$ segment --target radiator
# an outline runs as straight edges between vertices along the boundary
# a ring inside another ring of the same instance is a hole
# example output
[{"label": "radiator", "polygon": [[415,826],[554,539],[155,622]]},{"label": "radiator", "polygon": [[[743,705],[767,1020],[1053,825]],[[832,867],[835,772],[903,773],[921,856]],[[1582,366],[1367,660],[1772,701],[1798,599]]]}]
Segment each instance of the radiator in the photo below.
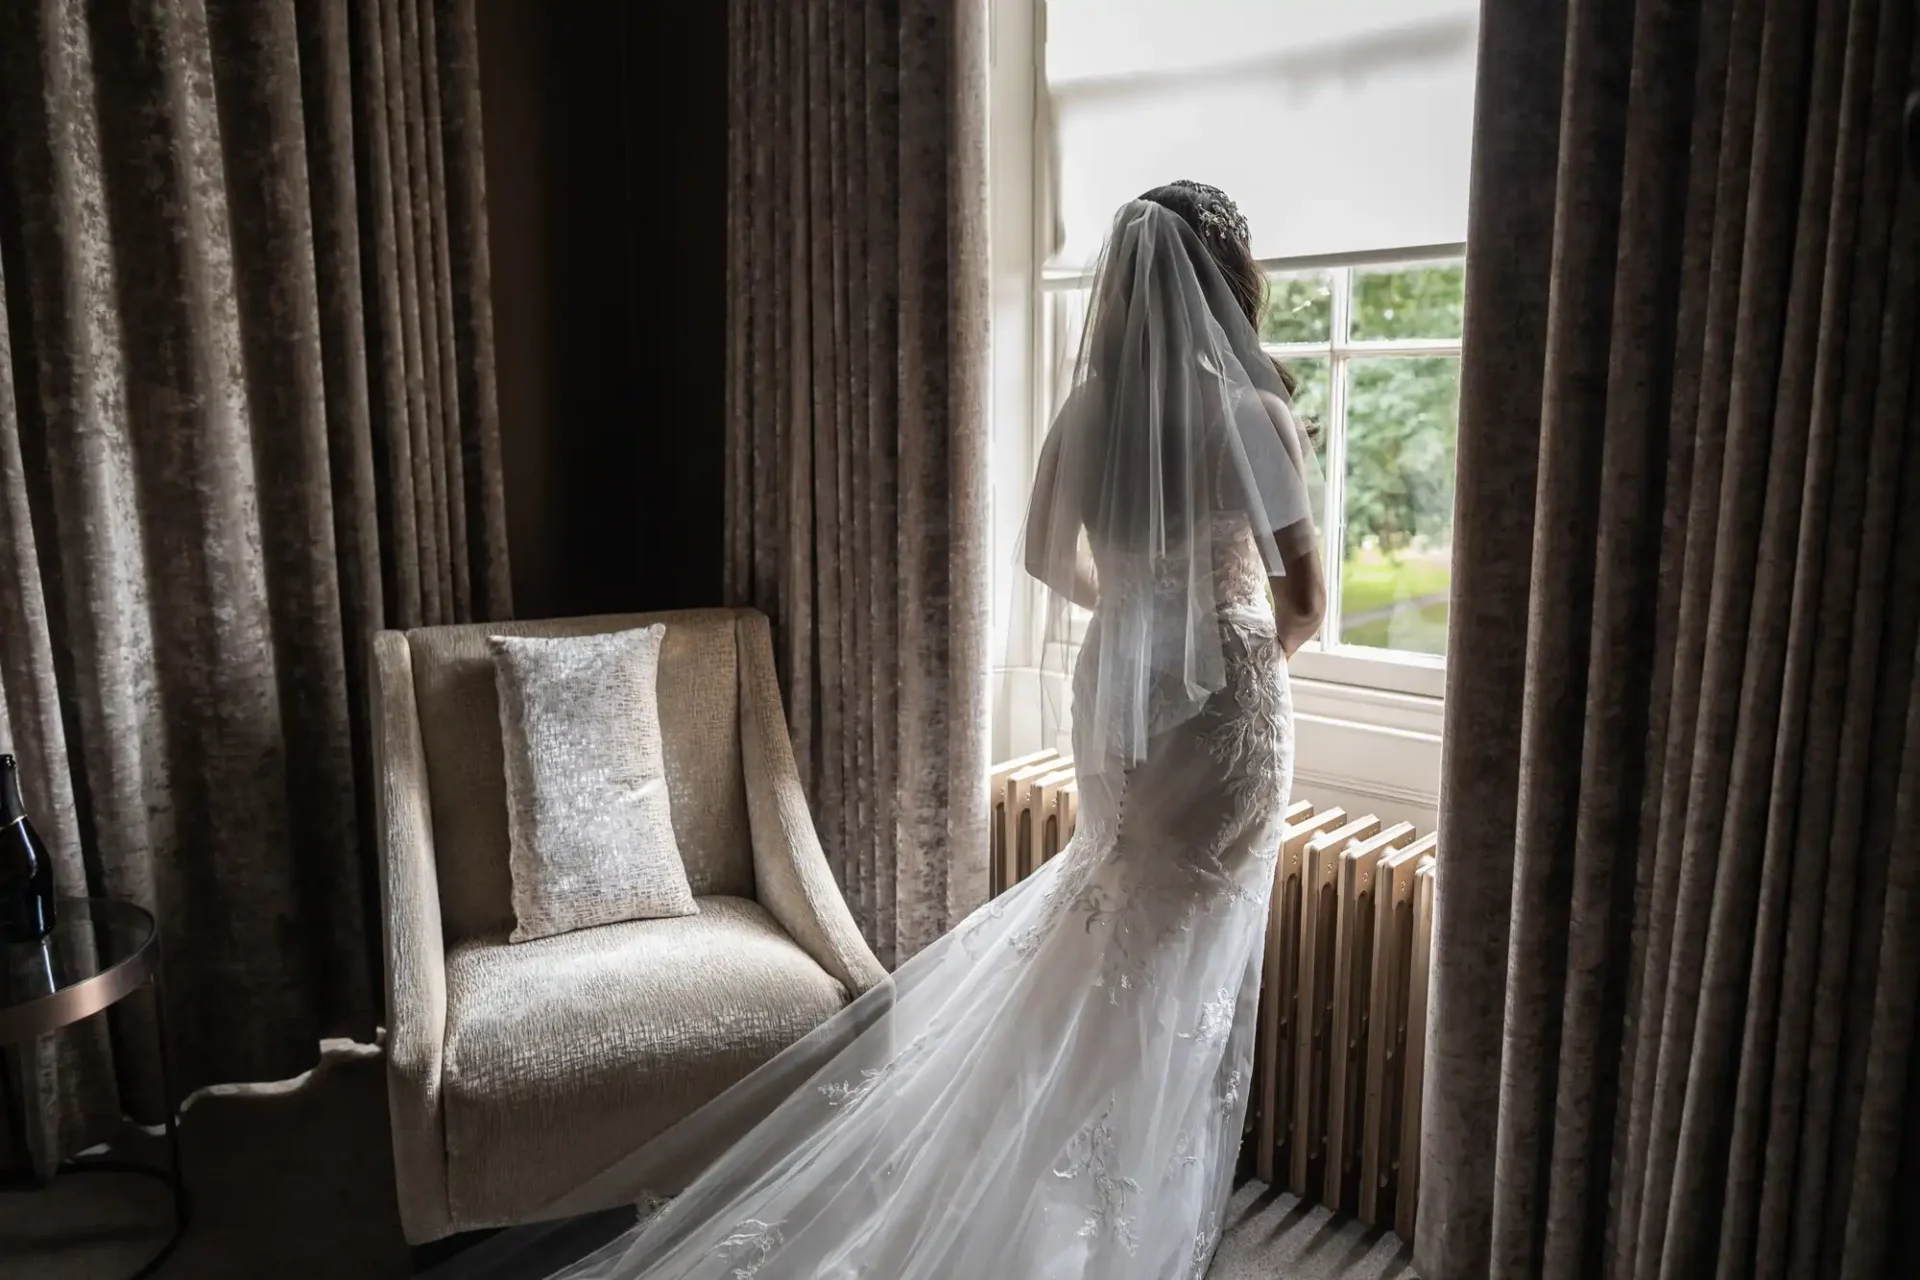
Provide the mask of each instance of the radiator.
[{"label": "radiator", "polygon": [[991,775],[992,816],[991,823],[990,888],[995,897],[1024,878],[1063,848],[1073,831],[1077,814],[1077,786],[1071,761],[1056,751],[1042,751],[996,766]]},{"label": "radiator", "polygon": [[[1258,1178],[1411,1239],[1414,1232],[1436,836],[1300,799],[1288,809],[1280,839],[1265,947],[1248,1137]],[[991,879],[995,896],[1020,881],[1066,846],[1078,814],[1071,760],[1049,750],[1006,762],[992,770]]]}]

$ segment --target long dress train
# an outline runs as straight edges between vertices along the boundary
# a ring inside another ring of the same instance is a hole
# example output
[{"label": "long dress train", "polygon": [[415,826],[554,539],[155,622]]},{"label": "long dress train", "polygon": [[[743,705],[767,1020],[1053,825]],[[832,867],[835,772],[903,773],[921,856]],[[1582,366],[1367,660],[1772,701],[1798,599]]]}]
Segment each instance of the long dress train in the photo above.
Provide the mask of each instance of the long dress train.
[{"label": "long dress train", "polygon": [[[1293,759],[1289,683],[1258,558],[1245,534],[1216,548],[1226,683],[1197,714],[1154,740],[1145,761],[1128,770],[1105,766],[1100,744],[1074,738],[1081,771],[1080,827],[1064,852],[900,968],[894,978],[595,1184],[641,1192],[675,1160],[727,1133],[727,1152],[627,1236],[562,1274],[572,1280],[649,1278],[958,1280],[962,1278],[1152,1280],[1204,1275],[1218,1239],[1244,1123],[1267,903]],[[1083,659],[1074,675],[1077,705],[1093,695],[1091,664]]]}]

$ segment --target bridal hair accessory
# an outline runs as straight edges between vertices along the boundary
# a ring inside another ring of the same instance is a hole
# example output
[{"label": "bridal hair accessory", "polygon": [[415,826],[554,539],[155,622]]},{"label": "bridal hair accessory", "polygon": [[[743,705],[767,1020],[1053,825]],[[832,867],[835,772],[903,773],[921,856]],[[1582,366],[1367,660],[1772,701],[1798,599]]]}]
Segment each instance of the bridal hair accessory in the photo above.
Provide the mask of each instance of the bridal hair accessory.
[{"label": "bridal hair accessory", "polygon": [[1246,244],[1250,238],[1250,225],[1232,199],[1217,187],[1188,180],[1180,180],[1170,185],[1194,192],[1200,203],[1198,218],[1203,230],[1211,235],[1239,244]]}]

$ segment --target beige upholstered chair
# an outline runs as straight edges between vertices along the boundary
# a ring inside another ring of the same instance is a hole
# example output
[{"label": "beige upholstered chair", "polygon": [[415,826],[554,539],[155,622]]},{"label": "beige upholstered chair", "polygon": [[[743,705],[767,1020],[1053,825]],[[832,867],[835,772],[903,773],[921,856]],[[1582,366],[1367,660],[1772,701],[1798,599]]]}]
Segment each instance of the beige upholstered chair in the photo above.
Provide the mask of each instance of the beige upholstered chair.
[{"label": "beige upholstered chair", "polygon": [[[704,610],[554,621],[455,626],[378,634],[373,645],[372,727],[387,972],[387,1052],[391,1120],[401,1216],[407,1238],[417,1245],[462,1230],[520,1222],[713,1096],[886,976],[857,930],[826,864],[800,787],[774,676],[767,619],[749,610]],[[611,925],[521,944],[506,942],[512,919],[502,756],[488,635],[574,635],[655,623],[667,625],[657,678],[673,823],[701,913],[692,917]]]}]

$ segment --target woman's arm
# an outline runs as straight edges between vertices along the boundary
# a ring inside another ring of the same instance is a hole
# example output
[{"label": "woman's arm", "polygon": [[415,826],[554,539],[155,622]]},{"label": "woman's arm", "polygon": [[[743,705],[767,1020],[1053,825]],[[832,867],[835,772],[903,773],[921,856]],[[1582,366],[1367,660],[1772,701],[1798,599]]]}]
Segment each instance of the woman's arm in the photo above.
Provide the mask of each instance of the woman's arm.
[{"label": "woman's arm", "polygon": [[1027,565],[1028,571],[1059,595],[1080,607],[1091,611],[1097,607],[1099,596],[1096,567],[1090,556],[1082,549],[1077,549],[1069,567],[1058,563],[1043,570],[1035,565],[1035,557],[1029,555]]},{"label": "woman's arm", "polygon": [[1060,491],[1059,460],[1060,443],[1067,409],[1063,409],[1044,445],[1038,467],[1023,538],[1026,571],[1057,594],[1088,610],[1094,609],[1098,600],[1097,574],[1092,559],[1081,546],[1080,524],[1065,504],[1071,496]]},{"label": "woman's arm", "polygon": [[[1289,659],[1318,631],[1326,611],[1326,586],[1316,532],[1310,515],[1273,532],[1284,573],[1271,579],[1278,636]],[[1297,422],[1287,405],[1279,397],[1263,393],[1262,399],[1289,460],[1305,487],[1308,450]]]},{"label": "woman's arm", "polygon": [[1310,523],[1304,522],[1280,533],[1284,575],[1271,579],[1278,637],[1289,659],[1319,630],[1326,610],[1326,589],[1319,552]]}]

